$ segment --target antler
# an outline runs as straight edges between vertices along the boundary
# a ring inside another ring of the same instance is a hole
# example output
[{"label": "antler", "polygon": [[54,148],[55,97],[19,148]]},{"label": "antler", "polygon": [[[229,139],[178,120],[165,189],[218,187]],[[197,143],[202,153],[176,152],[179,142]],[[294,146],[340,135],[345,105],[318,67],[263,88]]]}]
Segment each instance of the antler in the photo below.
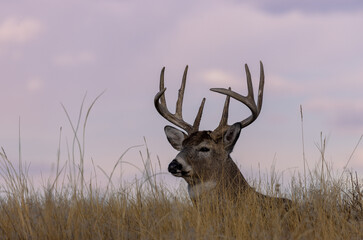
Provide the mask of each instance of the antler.
[{"label": "antler", "polygon": [[251,75],[247,64],[245,64],[245,68],[246,72],[248,92],[247,96],[243,96],[231,90],[231,88],[227,89],[221,88],[213,88],[209,90],[227,95],[224,107],[223,112],[219,125],[212,133],[213,138],[217,139],[223,135],[225,131],[229,128],[228,121],[228,115],[229,101],[231,97],[241,102],[247,106],[251,110],[252,114],[247,118],[241,121],[242,128],[246,127],[256,120],[261,110],[263,97],[264,81],[264,71],[262,62],[260,60],[260,79],[258,95],[257,106],[254,97]]},{"label": "antler", "polygon": [[176,111],[173,115],[168,109],[166,104],[165,95],[166,88],[164,86],[164,77],[165,67],[162,69],[160,77],[160,83],[159,92],[155,95],[154,102],[155,107],[158,112],[162,116],[167,120],[172,123],[186,131],[189,135],[194,132],[198,131],[205,102],[205,97],[203,99],[193,125],[191,125],[184,121],[182,115],[182,107],[185,87],[188,68],[186,65],[183,76],[181,86],[178,92],[178,97],[176,105]]}]

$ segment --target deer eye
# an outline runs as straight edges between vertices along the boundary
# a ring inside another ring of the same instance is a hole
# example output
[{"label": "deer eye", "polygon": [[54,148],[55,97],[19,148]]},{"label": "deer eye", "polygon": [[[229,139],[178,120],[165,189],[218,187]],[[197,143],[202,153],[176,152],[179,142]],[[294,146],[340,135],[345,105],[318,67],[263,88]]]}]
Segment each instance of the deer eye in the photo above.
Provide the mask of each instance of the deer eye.
[{"label": "deer eye", "polygon": [[202,152],[206,152],[210,151],[210,149],[206,147],[201,147],[198,151]]}]

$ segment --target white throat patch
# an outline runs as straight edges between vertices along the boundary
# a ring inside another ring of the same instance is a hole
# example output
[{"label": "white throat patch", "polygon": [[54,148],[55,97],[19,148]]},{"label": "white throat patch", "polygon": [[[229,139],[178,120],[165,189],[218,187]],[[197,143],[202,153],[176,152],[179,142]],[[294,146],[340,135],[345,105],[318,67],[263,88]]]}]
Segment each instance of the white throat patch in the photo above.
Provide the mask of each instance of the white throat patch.
[{"label": "white throat patch", "polygon": [[193,186],[189,185],[188,186],[188,192],[191,199],[192,197],[192,199],[200,196],[200,195],[213,189],[218,184],[214,181],[205,181],[207,182],[200,183]]}]

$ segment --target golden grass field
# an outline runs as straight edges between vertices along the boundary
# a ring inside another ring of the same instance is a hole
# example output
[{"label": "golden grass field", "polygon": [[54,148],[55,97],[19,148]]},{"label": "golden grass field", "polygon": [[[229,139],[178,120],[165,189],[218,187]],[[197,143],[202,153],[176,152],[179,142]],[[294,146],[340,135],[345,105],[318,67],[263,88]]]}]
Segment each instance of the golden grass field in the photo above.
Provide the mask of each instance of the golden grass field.
[{"label": "golden grass field", "polygon": [[[231,202],[221,202],[217,199],[210,199],[208,206],[198,202],[193,205],[185,191],[169,190],[165,182],[156,180],[157,173],[145,163],[151,160],[146,146],[146,159],[141,159],[144,165],[143,176],[128,183],[116,183],[111,181],[115,170],[122,161],[117,162],[112,172],[108,173],[100,169],[110,180],[106,186],[100,188],[92,176],[88,181],[84,175],[83,144],[77,136],[80,124],[71,124],[75,134],[73,144],[79,148],[81,154],[80,159],[71,159],[61,168],[58,158],[55,176],[40,188],[34,186],[28,173],[29,165],[9,159],[4,149],[0,153],[0,239],[330,239],[363,239],[363,187],[357,174],[344,171],[336,177],[332,176],[332,170],[327,167],[324,158],[325,140],[321,146],[321,161],[315,168],[293,178],[284,191],[280,192],[273,180],[264,184],[253,184],[260,192],[273,196],[283,196],[293,200],[292,208],[287,212],[268,206],[260,206],[251,195]],[[249,180],[252,184],[255,179]],[[86,125],[85,121],[83,131]]]},{"label": "golden grass field", "polygon": [[[293,200],[293,208],[286,213],[278,209],[258,205],[252,197],[244,198],[244,202],[224,203],[213,200],[206,206],[197,202],[194,206],[185,192],[170,192],[163,182],[156,182],[153,177],[136,180],[129,184],[116,187],[112,184],[102,189],[94,186],[91,181],[73,181],[63,180],[60,184],[58,178],[41,190],[37,190],[33,187],[25,169],[16,169],[3,151],[1,155],[1,175],[4,183],[1,187],[0,210],[0,239],[363,239],[363,201],[362,186],[354,174],[348,174],[340,180],[320,177],[318,170],[311,174],[309,186],[305,187],[301,178],[294,178],[285,196]],[[268,195],[277,195],[282,193],[270,191]],[[82,175],[80,170],[77,179]],[[71,179],[69,175],[66,179]]]}]

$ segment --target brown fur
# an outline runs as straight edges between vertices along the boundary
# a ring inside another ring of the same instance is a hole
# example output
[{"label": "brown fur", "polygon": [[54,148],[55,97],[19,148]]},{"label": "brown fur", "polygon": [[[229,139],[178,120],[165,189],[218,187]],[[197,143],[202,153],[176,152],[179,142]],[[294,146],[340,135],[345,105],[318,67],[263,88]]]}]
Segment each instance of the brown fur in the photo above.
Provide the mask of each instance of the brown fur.
[{"label": "brown fur", "polygon": [[[262,194],[254,190],[248,183],[233,160],[230,156],[233,146],[227,150],[224,146],[223,139],[222,137],[215,141],[210,135],[211,131],[198,131],[185,138],[182,143],[182,148],[176,159],[181,158],[193,169],[193,173],[183,177],[187,182],[190,188],[192,188],[197,185],[212,181],[216,183],[215,188],[202,195],[208,195],[207,198],[214,197],[233,200],[240,200],[247,196],[254,194],[258,202],[270,203],[268,205],[282,206],[283,208],[288,209],[291,205],[291,201],[287,199],[271,197]],[[211,150],[204,154],[197,150],[203,147],[206,147]]]}]

